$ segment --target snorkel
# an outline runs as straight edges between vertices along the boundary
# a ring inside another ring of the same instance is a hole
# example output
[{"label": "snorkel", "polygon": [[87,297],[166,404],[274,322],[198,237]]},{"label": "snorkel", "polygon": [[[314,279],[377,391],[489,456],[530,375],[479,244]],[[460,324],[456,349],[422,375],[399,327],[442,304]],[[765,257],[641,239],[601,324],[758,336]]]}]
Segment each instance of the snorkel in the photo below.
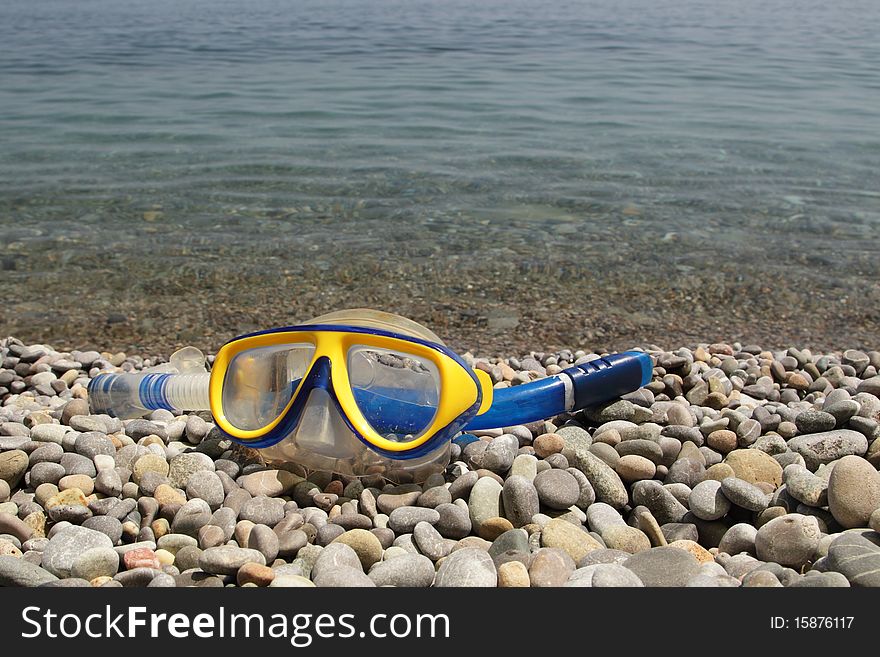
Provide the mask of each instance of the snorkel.
[{"label": "snorkel", "polygon": [[101,373],[89,383],[91,412],[124,418],[141,417],[156,409],[183,412],[210,410],[221,433],[233,441],[259,450],[266,463],[294,463],[306,468],[352,476],[379,475],[398,480],[420,480],[447,467],[452,440],[461,433],[530,423],[599,404],[636,390],[651,380],[653,365],[649,354],[631,351],[599,357],[567,368],[559,373],[511,387],[494,387],[488,373],[472,368],[430,330],[404,317],[372,310],[362,309],[331,313],[296,326],[253,333],[233,339],[219,350],[209,373],[204,355],[192,346],[178,350],[167,363],[139,373]]}]

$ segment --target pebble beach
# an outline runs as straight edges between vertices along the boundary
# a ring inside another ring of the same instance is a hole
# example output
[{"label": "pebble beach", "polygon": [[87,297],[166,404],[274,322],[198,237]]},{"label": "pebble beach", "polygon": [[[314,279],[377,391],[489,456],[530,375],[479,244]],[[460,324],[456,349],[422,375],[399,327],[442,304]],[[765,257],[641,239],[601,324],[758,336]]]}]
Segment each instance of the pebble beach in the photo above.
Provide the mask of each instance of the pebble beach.
[{"label": "pebble beach", "polygon": [[[10,338],[0,339],[0,586],[156,587],[374,587],[840,587],[880,585],[880,352],[851,349],[827,354],[792,348],[771,351],[750,344],[699,344],[670,351],[647,345],[656,365],[649,385],[609,404],[526,426],[510,426],[457,437],[447,471],[422,482],[391,484],[378,475],[354,480],[263,463],[258,451],[234,446],[215,428],[208,413],[176,415],[161,409],[142,419],[123,420],[89,413],[87,382],[102,371],[138,371],[162,360],[119,352],[63,351]],[[548,376],[601,354],[563,350],[498,358],[464,357],[503,388]]]}]

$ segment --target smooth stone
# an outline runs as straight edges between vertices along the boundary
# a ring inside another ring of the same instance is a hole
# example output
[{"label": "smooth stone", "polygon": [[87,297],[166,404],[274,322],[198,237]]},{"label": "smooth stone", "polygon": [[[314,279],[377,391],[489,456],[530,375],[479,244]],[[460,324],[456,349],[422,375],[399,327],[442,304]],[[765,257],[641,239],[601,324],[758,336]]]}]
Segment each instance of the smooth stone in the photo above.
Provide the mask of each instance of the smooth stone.
[{"label": "smooth stone", "polygon": [[567,552],[559,548],[542,547],[533,554],[528,570],[530,586],[535,588],[546,587],[559,587],[563,586],[575,569],[575,563]]},{"label": "smooth stone", "polygon": [[646,550],[651,549],[651,542],[647,535],[639,529],[623,524],[625,525],[608,527],[605,531],[600,534],[607,548],[614,549],[633,554]]},{"label": "smooth stone", "polygon": [[633,500],[635,504],[647,507],[655,517],[659,523],[663,524],[680,522],[688,510],[675,498],[676,497],[659,482],[652,480],[636,482],[632,487]]},{"label": "smooth stone", "polygon": [[747,523],[739,523],[730,527],[719,542],[718,551],[734,555],[745,552],[751,554],[756,554],[755,542],[758,529]]},{"label": "smooth stone", "polygon": [[94,486],[95,491],[109,497],[117,497],[122,493],[123,483],[118,473],[115,468],[99,470],[95,479]]},{"label": "smooth stone", "polygon": [[37,463],[46,462],[60,463],[61,458],[64,454],[64,450],[60,444],[52,443],[47,443],[30,452],[29,459],[29,465],[32,469]]},{"label": "smooth stone", "polygon": [[661,462],[663,458],[663,453],[662,449],[658,443],[652,440],[642,439],[635,439],[631,440],[625,440],[617,444],[614,449],[621,458],[630,455],[637,455],[647,459],[656,464]]},{"label": "smooth stone", "polygon": [[257,550],[233,546],[221,546],[209,548],[203,551],[199,558],[199,567],[204,571],[211,574],[234,575],[246,563],[255,563],[265,566],[265,557]]},{"label": "smooth stone", "polygon": [[621,457],[616,463],[615,468],[618,475],[627,483],[653,478],[656,472],[656,466],[654,462],[642,456],[635,454],[628,454]]},{"label": "smooth stone", "polygon": [[498,583],[498,588],[526,588],[531,586],[530,581],[529,572],[525,564],[519,561],[509,561],[501,564],[497,567]]},{"label": "smooth stone", "polygon": [[828,570],[839,572],[845,576],[852,586],[867,587],[880,587],[880,546],[859,533],[853,532],[845,532],[833,541],[828,549],[827,564]]},{"label": "smooth stone", "polygon": [[457,499],[465,499],[469,497],[473,487],[480,478],[479,474],[474,471],[469,471],[456,478],[450,485],[449,491],[453,501]]},{"label": "smooth stone", "polygon": [[621,457],[619,453],[614,448],[607,444],[602,442],[596,442],[586,451],[595,456],[612,469],[615,469]]},{"label": "smooth stone", "polygon": [[157,547],[167,551],[174,555],[184,548],[189,547],[197,547],[198,543],[196,538],[183,534],[169,533],[159,538],[156,543]]},{"label": "smooth stone", "polygon": [[197,498],[188,501],[179,508],[174,517],[171,527],[173,533],[178,534],[186,534],[194,538],[198,536],[199,529],[209,523],[212,515],[211,510],[207,503],[203,500]]},{"label": "smooth stone", "polygon": [[633,555],[623,562],[622,566],[633,572],[646,587],[682,587],[686,585],[687,581],[699,572],[700,562],[689,552],[676,547],[665,546],[652,548]]},{"label": "smooth stone", "polygon": [[502,485],[490,477],[482,477],[472,487],[468,501],[468,508],[473,530],[478,533],[483,522],[491,518],[502,516],[501,509],[501,503]]},{"label": "smooth stone", "polygon": [[448,556],[444,558],[437,572],[435,580],[435,587],[497,587],[497,572],[494,562],[487,552],[478,548],[463,548],[453,552]]},{"label": "smooth stone", "polygon": [[755,539],[756,553],[758,558],[765,561],[770,561],[795,568],[800,568],[812,558],[818,546],[821,533],[815,517],[798,514],[787,514],[771,520],[759,528]]},{"label": "smooth stone", "polygon": [[525,477],[518,475],[510,475],[504,483],[502,491],[502,498],[505,515],[510,520],[514,527],[521,527],[531,522],[532,517],[540,511],[539,494],[533,483]]},{"label": "smooth stone", "polygon": [[21,450],[13,450],[0,453],[0,479],[5,480],[11,490],[16,488],[27,469],[29,461],[27,453]]},{"label": "smooth stone", "polygon": [[426,522],[419,522],[413,530],[413,541],[421,553],[428,557],[433,561],[437,561],[448,555],[456,543],[451,539],[443,538],[435,528],[430,524]]},{"label": "smooth stone", "polygon": [[410,492],[379,495],[376,499],[378,510],[389,515],[395,510],[402,507],[415,505],[421,494],[419,491],[410,491]]},{"label": "smooth stone", "polygon": [[664,483],[669,484],[683,484],[691,488],[706,479],[706,469],[704,463],[698,460],[689,458],[679,458],[669,467],[667,475],[664,479]]},{"label": "smooth stone", "polygon": [[416,501],[417,506],[429,508],[435,508],[441,504],[452,503],[452,498],[448,489],[444,486],[436,486],[427,489],[419,495]]},{"label": "smooth stone", "polygon": [[867,527],[872,513],[880,507],[880,474],[868,461],[857,456],[846,456],[836,462],[830,476],[827,492],[828,507],[835,520],[844,528]]},{"label": "smooth stone", "polygon": [[121,540],[123,532],[123,523],[117,518],[110,516],[95,516],[85,520],[82,524],[82,526],[105,534],[111,541],[114,545]]},{"label": "smooth stone", "polygon": [[223,503],[225,496],[224,488],[221,479],[215,472],[207,470],[200,470],[192,474],[186,484],[186,493],[188,498],[198,498],[204,500],[209,506],[212,511],[218,509]]},{"label": "smooth stone", "polygon": [[404,554],[390,560],[386,560],[375,564],[370,570],[368,576],[377,586],[388,586],[418,588],[428,588],[434,583],[435,571],[434,565],[428,557],[415,554]]},{"label": "smooth stone", "polygon": [[298,529],[285,532],[278,536],[278,557],[287,558],[294,556],[298,556],[300,551],[308,544],[309,537],[303,530]]},{"label": "smooth stone", "polygon": [[607,563],[603,564],[598,564],[594,567],[590,581],[591,588],[637,588],[646,586],[636,574],[636,573],[620,564],[612,563]]},{"label": "smooth stone", "polygon": [[868,439],[861,433],[848,429],[838,429],[831,431],[797,436],[788,441],[789,448],[798,453],[803,457],[809,470],[814,471],[822,464],[834,462],[848,455],[862,456],[868,451]]},{"label": "smooth stone", "polygon": [[783,473],[786,489],[791,497],[806,505],[813,507],[822,507],[828,505],[828,496],[827,492],[828,482],[812,473],[805,467],[795,463],[786,466]]},{"label": "smooth stone", "polygon": [[721,489],[724,495],[731,502],[739,507],[755,512],[760,512],[768,507],[768,497],[761,489],[754,485],[735,477],[729,477],[721,481]]},{"label": "smooth stone", "polygon": [[284,470],[265,470],[240,476],[235,482],[254,497],[262,495],[270,497],[277,497],[289,494],[296,485],[304,481],[303,478]]},{"label": "smooth stone", "polygon": [[157,474],[161,477],[165,477],[169,471],[169,465],[163,456],[151,453],[147,453],[140,457],[133,463],[132,472],[132,478],[135,483],[140,483],[146,474],[151,472]]},{"label": "smooth stone", "polygon": [[[364,571],[368,571],[370,567],[381,559],[383,548],[377,537],[369,531],[364,529],[352,529],[333,540],[333,543],[342,543],[351,547],[357,555]],[[427,523],[423,523],[429,527],[431,526]]]},{"label": "smooth stone", "polygon": [[264,525],[257,525],[252,528],[247,541],[247,547],[258,551],[264,555],[267,564],[273,562],[279,553],[279,537],[273,530]]},{"label": "smooth stone", "polygon": [[170,460],[167,475],[172,486],[183,489],[192,474],[201,470],[207,470],[214,471],[215,469],[213,460],[206,454],[198,452],[187,452],[176,456]]},{"label": "smooth stone", "polygon": [[570,451],[573,452],[579,449],[588,450],[593,441],[588,431],[581,427],[575,424],[569,424],[556,430],[555,433],[563,439],[564,443],[563,453]]},{"label": "smooth stone", "polygon": [[59,481],[66,476],[66,470],[61,464],[50,462],[39,462],[33,466],[30,472],[30,486],[35,488],[45,484],[58,484]]},{"label": "smooth stone", "polygon": [[351,568],[361,572],[362,567],[360,559],[355,551],[349,545],[342,543],[332,543],[320,551],[311,569],[311,577],[314,581],[323,573],[328,573],[341,568]]},{"label": "smooth stone", "polygon": [[38,442],[54,443],[60,446],[65,435],[71,431],[70,427],[53,424],[39,424],[31,429],[30,436],[31,440]]},{"label": "smooth stone", "polygon": [[98,531],[75,525],[70,525],[53,535],[43,551],[41,564],[44,569],[59,577],[65,578],[70,576],[70,571],[74,562],[79,555],[92,548],[113,548],[113,543],[109,537]]},{"label": "smooth stone", "polygon": [[568,460],[572,466],[584,473],[593,488],[597,500],[608,504],[616,509],[622,509],[629,502],[629,496],[626,488],[617,473],[602,460],[585,449],[576,449],[572,453]]},{"label": "smooth stone", "polygon": [[552,509],[565,510],[576,503],[580,494],[580,488],[575,477],[565,470],[557,469],[551,469],[538,473],[534,481],[534,485],[541,503]]},{"label": "smooth stone", "polygon": [[715,480],[707,479],[697,484],[692,490],[688,498],[688,505],[691,512],[700,519],[708,521],[717,520],[725,516],[730,511],[731,505],[729,500],[722,492],[721,482]]},{"label": "smooth stone", "polygon": [[432,525],[436,524],[440,518],[439,512],[434,509],[410,506],[396,508],[389,516],[388,523],[388,527],[398,535],[411,533],[417,524],[421,522],[426,522]]},{"label": "smooth stone", "polygon": [[537,474],[537,466],[538,460],[535,456],[528,454],[519,454],[514,460],[508,476],[521,476],[530,481],[533,481]]},{"label": "smooth stone", "polygon": [[239,519],[248,520],[256,524],[261,524],[273,526],[280,522],[284,517],[284,502],[279,498],[272,498],[265,496],[257,496],[245,501],[239,512]]},{"label": "smooth stone", "polygon": [[453,503],[448,504],[442,504],[434,509],[439,515],[439,520],[433,525],[443,537],[457,540],[469,535],[472,529],[472,524],[467,507],[463,508]]},{"label": "smooth stone", "polygon": [[280,575],[275,577],[269,585],[270,588],[284,587],[287,588],[312,588],[316,586],[312,581],[302,576],[296,575]]},{"label": "smooth stone", "polygon": [[22,543],[30,539],[34,534],[33,528],[16,516],[8,513],[0,513],[0,534],[7,534],[15,537]]},{"label": "smooth stone", "polygon": [[75,451],[79,454],[93,460],[96,455],[107,455],[112,457],[116,455],[116,449],[111,439],[104,434],[94,431],[90,431],[87,433],[83,433],[78,436],[74,444]]},{"label": "smooth stone", "polygon": [[557,547],[566,551],[576,564],[591,551],[605,548],[602,544],[581,528],[563,519],[556,518],[550,520],[541,530],[540,539],[542,547]]},{"label": "smooth stone", "polygon": [[591,530],[601,535],[605,531],[611,527],[626,526],[625,522],[618,511],[606,503],[597,502],[589,507],[586,511],[587,523]]},{"label": "smooth stone", "polygon": [[341,566],[336,569],[322,571],[319,575],[312,577],[316,587],[323,588],[341,588],[364,587],[375,587],[376,585],[371,579],[358,568]]},{"label": "smooth stone", "polygon": [[826,412],[813,409],[808,409],[798,414],[795,419],[795,424],[798,430],[802,434],[812,434],[830,431],[835,428],[837,422],[834,416]]},{"label": "smooth stone", "polygon": [[73,562],[70,572],[71,577],[86,579],[90,581],[98,577],[113,577],[118,573],[120,562],[120,556],[113,548],[101,547],[86,550],[77,556]]},{"label": "smooth stone", "polygon": [[58,581],[58,577],[42,567],[17,557],[4,555],[0,555],[0,587],[36,587],[45,585],[51,582]]},{"label": "smooth stone", "polygon": [[485,450],[480,453],[473,463],[477,468],[484,468],[496,473],[501,474],[506,473],[511,467],[513,462],[516,457],[519,446],[519,440],[513,435],[506,434],[493,439],[489,443]]},{"label": "smooth stone", "polygon": [[782,483],[782,466],[769,455],[757,449],[737,449],[727,455],[723,462],[732,468],[736,477],[749,483],[756,484],[761,481],[772,485],[776,488]]}]

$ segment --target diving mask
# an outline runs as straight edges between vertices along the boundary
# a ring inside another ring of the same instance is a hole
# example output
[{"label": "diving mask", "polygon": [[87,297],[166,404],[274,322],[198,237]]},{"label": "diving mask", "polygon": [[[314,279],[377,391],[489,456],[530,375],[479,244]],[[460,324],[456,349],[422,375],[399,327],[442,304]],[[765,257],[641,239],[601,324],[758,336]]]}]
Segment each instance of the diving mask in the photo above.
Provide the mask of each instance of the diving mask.
[{"label": "diving mask", "polygon": [[430,330],[404,317],[372,310],[360,309],[327,314],[300,325],[248,334],[229,341],[217,352],[210,374],[192,351],[176,353],[162,371],[137,374],[100,374],[88,386],[93,411],[131,417],[159,408],[186,411],[210,409],[219,430],[235,442],[259,449],[268,462],[294,462],[310,469],[355,476],[378,474],[394,479],[421,479],[444,468],[449,460],[451,440],[462,431],[524,424],[603,402],[643,386],[651,379],[652,362],[648,354],[633,351],[610,355],[566,369],[559,374],[509,388],[494,389],[488,373],[472,369]]}]

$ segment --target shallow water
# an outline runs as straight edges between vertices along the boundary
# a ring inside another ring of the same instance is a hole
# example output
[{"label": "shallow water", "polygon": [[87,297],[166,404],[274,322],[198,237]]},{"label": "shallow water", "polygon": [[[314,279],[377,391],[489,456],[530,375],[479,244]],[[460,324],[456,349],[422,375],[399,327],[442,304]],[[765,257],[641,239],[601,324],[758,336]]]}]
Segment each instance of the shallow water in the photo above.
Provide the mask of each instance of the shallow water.
[{"label": "shallow water", "polygon": [[[547,347],[607,339],[610,343],[738,336],[834,345],[877,339],[880,202],[880,4],[868,0],[715,3],[708,0],[638,0],[610,2],[433,1],[133,0],[7,0],[0,5],[0,225],[4,307],[0,330],[48,340],[112,338],[125,343],[175,342],[366,302],[471,330],[461,340],[495,350],[536,340]],[[186,302],[191,311],[174,315],[168,306]]]}]

